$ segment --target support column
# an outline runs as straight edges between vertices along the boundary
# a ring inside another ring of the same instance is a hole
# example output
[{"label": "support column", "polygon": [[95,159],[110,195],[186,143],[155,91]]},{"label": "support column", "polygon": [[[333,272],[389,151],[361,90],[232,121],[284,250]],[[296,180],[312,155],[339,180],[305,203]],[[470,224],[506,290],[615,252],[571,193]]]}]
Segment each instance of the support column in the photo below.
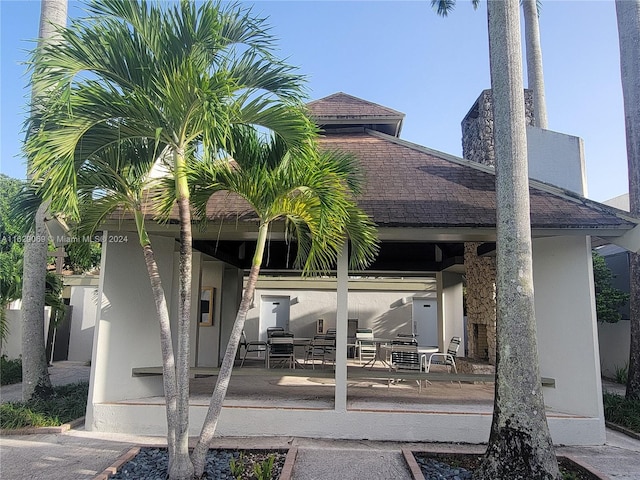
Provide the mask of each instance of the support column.
[{"label": "support column", "polygon": [[[97,300],[92,352],[90,377],[87,406],[85,413],[85,426],[86,430],[92,431],[94,423],[94,404],[101,402],[105,400],[104,388],[105,382],[105,367],[107,363],[105,356],[108,352],[108,341],[105,340],[109,326],[107,322],[101,322],[102,316],[105,272],[106,270],[108,230],[103,231],[103,239],[101,249],[101,256],[99,282],[97,294]],[[105,331],[100,335],[101,326]]]},{"label": "support column", "polygon": [[345,242],[343,249],[338,259],[337,270],[336,339],[335,380],[335,410],[341,412],[346,412],[347,404],[347,340],[348,318],[348,243]]}]

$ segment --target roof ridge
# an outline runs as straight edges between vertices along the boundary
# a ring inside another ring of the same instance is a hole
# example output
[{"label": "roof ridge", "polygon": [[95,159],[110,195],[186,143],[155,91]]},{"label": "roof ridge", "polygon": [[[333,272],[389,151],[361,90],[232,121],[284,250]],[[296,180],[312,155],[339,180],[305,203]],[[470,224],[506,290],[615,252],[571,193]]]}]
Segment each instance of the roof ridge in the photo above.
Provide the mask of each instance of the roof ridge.
[{"label": "roof ridge", "polygon": [[[551,194],[568,200],[578,204],[582,204],[590,208],[608,212],[623,220],[633,223],[640,224],[640,219],[632,216],[628,212],[582,196],[577,193],[540,180],[529,178],[529,186],[537,190]],[[490,174],[495,176],[495,167],[490,166],[471,161],[460,157],[433,149],[402,139],[395,137],[370,129],[365,129],[366,133],[402,146],[424,153],[436,156],[444,160]]]},{"label": "roof ridge", "polygon": [[367,104],[390,112],[390,114],[404,118],[405,114],[386,106],[382,105],[378,103],[374,102],[340,91],[332,94],[312,101],[307,103],[307,106],[323,101],[326,101],[340,96],[355,100],[361,103]]}]

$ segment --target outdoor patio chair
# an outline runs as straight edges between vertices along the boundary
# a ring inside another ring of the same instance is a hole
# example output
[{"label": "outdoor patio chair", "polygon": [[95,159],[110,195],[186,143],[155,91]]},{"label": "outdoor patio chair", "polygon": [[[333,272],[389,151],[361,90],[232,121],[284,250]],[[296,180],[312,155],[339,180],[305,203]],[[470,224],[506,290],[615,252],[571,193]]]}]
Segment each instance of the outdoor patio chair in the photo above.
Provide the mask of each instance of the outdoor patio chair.
[{"label": "outdoor patio chair", "polygon": [[376,357],[376,343],[373,341],[374,337],[372,329],[366,329],[358,329],[356,333],[356,347],[358,358],[360,363],[363,363],[363,358],[368,361],[373,361]]},{"label": "outdoor patio chair", "polygon": [[261,353],[264,352],[265,356],[265,364],[267,360],[267,342],[259,341],[247,341],[245,333],[243,329],[241,336],[240,346],[240,350],[244,347],[245,351],[241,362],[240,367],[243,367],[248,353],[253,352],[257,352],[259,358],[261,357]]},{"label": "outdoor patio chair", "polygon": [[[404,371],[421,372],[421,365],[420,356],[418,352],[418,345],[416,339],[404,337],[406,338],[399,338],[392,341],[391,350],[391,357],[390,370],[397,371]],[[415,380],[418,384],[420,393],[421,392],[422,384],[421,380]],[[389,378],[388,387],[394,380],[393,378]]]},{"label": "outdoor patio chair", "polygon": [[[460,345],[461,341],[460,337],[455,336],[451,338],[446,354],[445,352],[438,352],[430,354],[428,361],[425,368],[425,372],[429,373],[432,365],[444,365],[447,369],[447,373],[450,373],[452,368],[457,375],[457,369],[455,361]],[[424,354],[421,363],[424,364],[425,355]],[[461,388],[461,383],[459,380],[458,382]]]},{"label": "outdoor patio chair", "polygon": [[294,347],[294,337],[292,333],[286,332],[276,332],[269,338],[267,361],[267,368],[271,368],[273,359],[279,361],[274,367],[278,365],[283,366],[288,362],[289,368],[295,368]]},{"label": "outdoor patio chair", "polygon": [[278,333],[279,332],[281,333],[285,331],[283,327],[268,327],[267,330],[267,339],[270,339],[274,333]]},{"label": "outdoor patio chair", "polygon": [[309,359],[312,361],[312,369],[315,369],[315,360],[317,359],[321,360],[321,366],[328,362],[334,363],[335,359],[335,337],[331,337],[327,335],[316,335],[313,340],[309,345],[305,353],[305,364],[307,364]]}]

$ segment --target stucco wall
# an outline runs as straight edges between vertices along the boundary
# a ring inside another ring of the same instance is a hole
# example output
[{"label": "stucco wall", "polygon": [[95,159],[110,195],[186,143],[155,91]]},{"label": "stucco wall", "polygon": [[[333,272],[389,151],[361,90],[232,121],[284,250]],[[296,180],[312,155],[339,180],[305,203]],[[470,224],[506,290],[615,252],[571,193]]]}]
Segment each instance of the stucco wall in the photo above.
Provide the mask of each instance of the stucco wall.
[{"label": "stucco wall", "polygon": [[215,288],[213,319],[213,326],[198,326],[198,339],[197,366],[218,367],[219,344],[219,340],[221,320],[221,310],[222,288],[224,265],[222,262],[214,261],[203,261],[202,265],[201,280],[201,287],[211,287]]},{"label": "stucco wall", "polygon": [[[22,334],[21,313],[21,309],[6,309],[7,317],[6,317],[9,333],[6,341],[2,343],[0,354],[6,355],[10,359],[15,359],[21,356],[22,352]],[[45,340],[48,330],[50,315],[50,307],[45,307],[44,324]]]},{"label": "stucco wall", "polygon": [[[100,288],[102,295],[95,332],[89,400],[87,411],[87,429],[96,429],[92,413],[92,404],[108,401],[122,400],[162,394],[161,377],[133,378],[131,372],[134,367],[161,365],[160,338],[155,304],[141,248],[135,237],[130,235],[128,242],[103,242]],[[173,287],[173,263],[174,239],[165,237],[152,237],[151,240],[165,292],[171,292]],[[171,295],[167,294],[170,312]]]},{"label": "stucco wall", "polygon": [[586,171],[582,138],[531,126],[527,126],[526,130],[527,136],[527,147],[529,170],[529,177],[538,180],[570,190],[584,196],[587,195]]},{"label": "stucco wall", "polygon": [[[540,372],[542,376],[554,378],[556,382],[555,388],[544,388],[545,403],[554,410],[603,419],[599,361],[592,271],[590,238],[577,237],[556,237],[533,239],[533,266]],[[601,433],[604,442],[604,427]]]},{"label": "stucco wall", "polygon": [[73,307],[71,321],[71,327],[69,343],[68,360],[73,361],[91,361],[93,340],[97,308],[98,288],[94,286],[71,286],[70,303]]},{"label": "stucco wall", "polygon": [[[375,336],[382,338],[392,337],[401,332],[411,333],[412,307],[410,299],[415,295],[425,298],[435,298],[435,294],[408,290],[388,292],[379,290],[357,291],[350,290],[348,301],[348,319],[358,319],[358,328],[372,328]],[[249,340],[258,339],[260,308],[260,297],[265,296],[289,296],[293,300],[290,309],[290,330],[298,336],[311,338],[315,333],[317,319],[324,319],[324,330],[336,327],[336,293],[334,285],[333,290],[260,289],[256,289],[254,305],[248,314],[245,330]]]},{"label": "stucco wall", "polygon": [[616,369],[628,366],[630,349],[630,321],[626,320],[622,320],[614,324],[598,322],[599,347],[602,375],[609,378],[615,378]]}]

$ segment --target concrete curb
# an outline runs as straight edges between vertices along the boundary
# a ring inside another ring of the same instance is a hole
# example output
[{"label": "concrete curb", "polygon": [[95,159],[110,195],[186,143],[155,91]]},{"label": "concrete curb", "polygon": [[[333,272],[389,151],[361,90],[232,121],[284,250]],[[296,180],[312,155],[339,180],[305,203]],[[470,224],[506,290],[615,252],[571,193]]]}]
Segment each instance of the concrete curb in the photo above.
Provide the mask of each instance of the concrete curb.
[{"label": "concrete curb", "polygon": [[[108,480],[110,476],[115,475],[122,466],[123,465],[135,457],[139,453],[141,448],[166,448],[166,446],[152,445],[138,445],[140,446],[131,447],[117,458],[113,464],[108,467],[91,480]],[[294,466],[298,450],[295,446],[287,449],[284,465],[280,476],[278,480],[291,480]],[[241,450],[246,448],[239,447],[235,450]],[[273,450],[285,450],[281,448],[277,448]],[[231,449],[228,447],[224,447],[224,449]]]},{"label": "concrete curb", "polygon": [[85,417],[81,417],[77,419],[59,426],[51,427],[29,427],[17,429],[0,429],[0,435],[6,436],[9,435],[20,435],[43,434],[60,434],[84,424]]},{"label": "concrete curb", "polygon": [[605,423],[606,427],[624,434],[628,436],[637,440],[640,440],[640,434],[637,433],[625,427],[606,421]]}]

